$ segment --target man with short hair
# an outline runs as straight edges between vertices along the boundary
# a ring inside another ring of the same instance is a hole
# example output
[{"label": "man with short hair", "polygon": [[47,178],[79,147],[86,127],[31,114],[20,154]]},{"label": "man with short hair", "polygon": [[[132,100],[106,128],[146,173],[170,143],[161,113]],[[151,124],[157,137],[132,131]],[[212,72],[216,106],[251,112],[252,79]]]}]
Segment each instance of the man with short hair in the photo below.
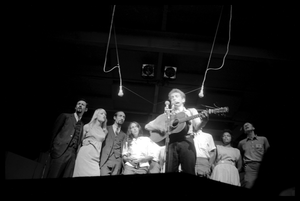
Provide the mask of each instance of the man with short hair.
[{"label": "man with short hair", "polygon": [[254,183],[257,178],[257,175],[259,171],[260,165],[262,161],[264,155],[270,146],[267,138],[263,136],[259,136],[254,132],[255,130],[254,125],[248,122],[243,125],[243,130],[247,137],[239,142],[238,144],[238,148],[240,151],[243,158],[243,167],[244,175],[243,179],[242,186],[248,188],[252,188]]},{"label": "man with short hair", "polygon": [[126,135],[121,129],[121,127],[123,124],[125,120],[125,114],[123,111],[119,111],[114,114],[114,124],[107,127],[108,133],[102,145],[102,148],[100,158],[100,172],[101,176],[112,175],[120,175],[122,172],[122,146],[125,139]]},{"label": "man with short hair", "polygon": [[[178,124],[176,128],[173,127],[164,123],[161,117],[161,115],[152,121],[145,125],[145,129],[149,131],[158,131],[165,134],[169,131],[169,143],[167,147],[166,163],[165,172],[179,172],[179,166],[183,172],[195,175],[196,152],[193,139],[194,137],[194,133],[201,129],[206,123],[208,119],[208,113],[204,112],[200,117],[202,118],[196,117],[191,120]],[[168,97],[171,102],[173,109],[171,113],[171,119],[182,119],[193,115],[197,115],[198,111],[194,108],[185,108],[186,97],[184,93],[180,90],[175,88],[169,92]]]},{"label": "man with short hair", "polygon": [[84,113],[88,110],[87,106],[88,104],[86,100],[80,99],[77,103],[75,107],[75,113],[64,113],[60,114],[56,120],[52,134],[51,142],[50,155],[50,166],[48,171],[47,178],[59,178],[72,177],[75,165],[75,161],[77,153],[80,143],[80,139],[82,138],[83,128],[83,123],[81,119]]}]

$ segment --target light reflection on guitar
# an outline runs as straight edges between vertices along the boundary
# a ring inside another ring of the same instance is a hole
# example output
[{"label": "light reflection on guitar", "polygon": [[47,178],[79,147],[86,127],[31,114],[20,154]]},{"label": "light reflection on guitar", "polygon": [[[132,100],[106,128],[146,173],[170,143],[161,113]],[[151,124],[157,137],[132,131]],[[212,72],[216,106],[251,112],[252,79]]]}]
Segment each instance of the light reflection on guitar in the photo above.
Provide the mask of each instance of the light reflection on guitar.
[{"label": "light reflection on guitar", "polygon": [[[202,118],[201,117],[202,113],[207,110],[208,114],[221,114],[226,113],[230,110],[229,109],[228,107],[220,107],[222,108],[208,109],[203,111],[198,114],[190,116],[183,112],[173,115],[171,115],[170,124],[170,135],[173,134],[183,132],[185,127],[186,129],[187,122],[198,117]],[[150,139],[155,142],[159,142],[167,137],[167,135],[165,132],[155,131],[150,131]],[[158,118],[162,118],[159,120],[167,122],[168,121],[166,117],[166,115],[162,115]]]}]

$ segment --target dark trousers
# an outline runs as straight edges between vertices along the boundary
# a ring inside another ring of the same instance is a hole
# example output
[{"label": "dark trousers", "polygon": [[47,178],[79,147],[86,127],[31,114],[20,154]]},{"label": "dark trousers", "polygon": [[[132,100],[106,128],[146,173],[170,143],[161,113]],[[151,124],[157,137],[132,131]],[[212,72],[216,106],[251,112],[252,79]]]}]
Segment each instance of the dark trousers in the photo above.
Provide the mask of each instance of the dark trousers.
[{"label": "dark trousers", "polygon": [[161,168],[159,163],[156,161],[152,160],[150,163],[150,167],[149,168],[148,173],[160,173],[161,172]]},{"label": "dark trousers", "polygon": [[179,170],[179,165],[181,165],[181,168],[182,172],[191,174],[195,175],[196,153],[196,151],[194,145],[193,136],[187,135],[186,136],[173,134],[174,135],[170,135],[170,139],[168,147],[168,154],[166,162],[166,172],[178,172]]},{"label": "dark trousers", "polygon": [[122,157],[116,158],[114,154],[112,154],[104,165],[101,167],[100,172],[101,176],[116,175],[120,175],[122,172]]},{"label": "dark trousers", "polygon": [[244,175],[243,179],[242,186],[249,189],[253,187],[253,185],[257,178],[260,166],[260,163],[258,162],[251,162],[246,164],[245,163],[244,170]]},{"label": "dark trousers", "polygon": [[76,149],[72,148],[74,147],[69,147],[65,152],[63,155],[58,158],[51,158],[50,165],[47,176],[47,178],[63,178],[72,177],[75,165],[76,153]]}]

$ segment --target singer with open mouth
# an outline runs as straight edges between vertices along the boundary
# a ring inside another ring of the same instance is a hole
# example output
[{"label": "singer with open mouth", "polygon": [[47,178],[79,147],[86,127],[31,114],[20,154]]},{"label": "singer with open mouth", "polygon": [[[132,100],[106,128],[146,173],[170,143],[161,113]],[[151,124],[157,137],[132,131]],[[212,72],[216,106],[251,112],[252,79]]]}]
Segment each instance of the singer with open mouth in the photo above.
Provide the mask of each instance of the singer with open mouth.
[{"label": "singer with open mouth", "polygon": [[[193,138],[194,133],[200,130],[204,127],[208,120],[208,113],[204,112],[198,116],[199,112],[194,108],[186,108],[185,106],[186,98],[185,93],[178,89],[174,88],[169,92],[168,97],[171,103],[171,109],[169,109],[170,102],[166,102],[165,112],[154,119],[145,125],[145,129],[150,132],[150,137],[154,142],[158,142],[162,140],[166,140],[166,151],[165,155],[166,157],[165,172],[178,172],[180,171],[194,175],[195,175],[196,153]],[[197,117],[190,119],[186,117],[191,117],[196,115]]]}]

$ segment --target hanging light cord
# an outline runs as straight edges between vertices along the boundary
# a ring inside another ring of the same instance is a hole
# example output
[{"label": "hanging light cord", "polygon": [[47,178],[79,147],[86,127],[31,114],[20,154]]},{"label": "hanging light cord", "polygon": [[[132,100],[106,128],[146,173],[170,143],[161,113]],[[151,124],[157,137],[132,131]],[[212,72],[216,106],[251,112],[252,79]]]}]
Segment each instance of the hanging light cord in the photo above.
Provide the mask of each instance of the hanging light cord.
[{"label": "hanging light cord", "polygon": [[[116,5],[113,6],[112,16],[109,33],[108,39],[105,56],[103,70],[106,73],[108,73],[112,71],[116,68],[118,68],[119,77],[120,79],[120,91],[122,88],[122,80],[120,66],[118,50],[117,43],[116,35],[115,26],[113,26],[113,22],[114,18],[115,10]],[[231,38],[231,31],[232,11],[232,4],[230,7],[229,32],[229,39],[228,39],[226,52],[223,58],[222,65],[218,68],[209,68],[209,66],[212,54],[214,48],[215,42],[219,27],[221,18],[223,11],[224,5],[222,8],[218,22],[216,31],[215,33],[213,42],[208,61],[207,66],[205,71],[204,76],[202,83],[202,87],[196,89],[186,93],[187,94],[197,90],[201,88],[203,89],[204,84],[206,79],[207,73],[210,70],[219,70],[224,66],[225,60],[226,57],[229,51],[229,46]],[[109,45],[111,38],[112,27],[113,29],[114,27],[114,36],[116,48],[117,65],[108,70],[106,70],[107,57]],[[127,88],[125,88],[141,98],[151,103],[151,102],[132,91]]]},{"label": "hanging light cord", "polygon": [[209,57],[208,63],[205,71],[204,76],[202,83],[202,88],[204,85],[204,83],[206,79],[206,77],[208,70],[219,70],[224,66],[225,60],[226,57],[229,51],[229,46],[231,38],[231,29],[232,13],[232,5],[230,5],[230,11],[229,28],[229,38],[227,43],[226,52],[223,58],[222,65],[218,68],[208,68],[210,63],[211,58],[214,47],[217,34],[219,27],[220,22],[223,10],[223,6],[222,8],[218,23],[216,31],[213,42]]},{"label": "hanging light cord", "polygon": [[114,35],[116,48],[116,52],[117,62],[117,66],[114,67],[118,67],[118,71],[120,80],[120,85],[122,88],[122,80],[121,71],[119,57],[118,50],[117,41],[115,27],[114,25]]},{"label": "hanging light cord", "polygon": [[[114,18],[115,10],[116,5],[113,6],[112,17],[110,27],[108,39],[106,50],[104,63],[103,70],[105,73],[109,73],[110,72],[116,68],[118,68],[119,77],[120,81],[119,90],[118,96],[122,97],[123,95],[123,91],[122,80],[120,64],[118,50],[117,44],[116,33],[115,26],[112,25],[114,24],[113,22]],[[106,70],[107,57],[109,45],[111,37],[111,32],[113,27],[114,29],[114,36],[116,49],[117,65],[113,67],[109,70]]]},{"label": "hanging light cord", "polygon": [[103,70],[105,73],[111,72],[113,69],[117,67],[118,66],[116,66],[111,69],[107,71],[106,71],[105,67],[106,68],[107,57],[109,45],[111,37],[112,26],[113,24],[115,9],[115,4],[113,7],[112,17],[110,27],[108,38],[108,40],[106,50],[104,63]]}]

